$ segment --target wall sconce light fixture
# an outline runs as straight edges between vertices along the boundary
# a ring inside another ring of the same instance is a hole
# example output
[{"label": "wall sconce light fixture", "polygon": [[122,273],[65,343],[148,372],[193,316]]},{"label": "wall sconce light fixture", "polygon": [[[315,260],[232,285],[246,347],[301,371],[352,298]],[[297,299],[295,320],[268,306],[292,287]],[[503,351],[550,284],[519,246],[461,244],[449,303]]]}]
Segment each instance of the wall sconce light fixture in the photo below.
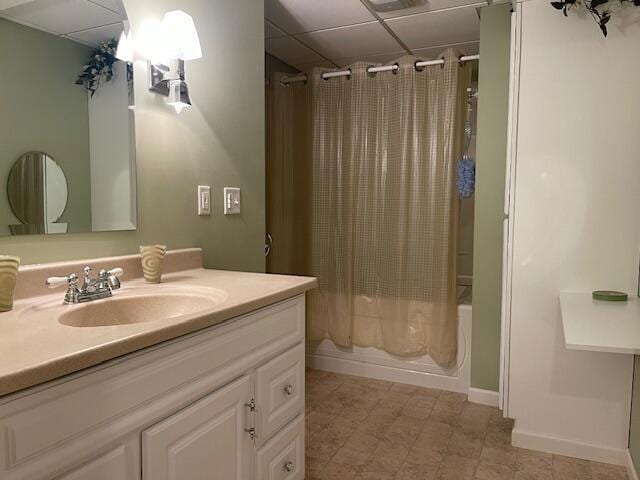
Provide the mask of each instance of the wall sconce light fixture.
[{"label": "wall sconce light fixture", "polygon": [[165,13],[162,23],[156,20],[147,21],[141,25],[134,41],[130,33],[125,30],[121,37],[116,56],[121,59],[128,61],[142,59],[148,61],[149,83],[149,90],[167,97],[166,104],[174,107],[178,115],[183,109],[191,106],[188,86],[185,80],[185,73],[184,62],[203,57],[198,35],[192,17],[183,11],[176,10]]}]

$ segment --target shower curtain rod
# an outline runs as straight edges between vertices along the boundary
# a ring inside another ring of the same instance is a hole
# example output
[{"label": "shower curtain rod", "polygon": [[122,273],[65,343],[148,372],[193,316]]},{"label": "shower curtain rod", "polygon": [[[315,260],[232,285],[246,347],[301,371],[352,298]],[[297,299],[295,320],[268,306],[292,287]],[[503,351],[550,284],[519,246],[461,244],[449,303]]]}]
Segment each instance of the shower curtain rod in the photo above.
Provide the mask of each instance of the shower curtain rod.
[{"label": "shower curtain rod", "polygon": [[[324,80],[337,77],[350,76],[352,73],[351,69],[322,73],[320,77]],[[424,67],[438,65],[442,65],[446,62],[443,58],[438,60],[424,61],[419,61],[414,64],[414,66],[417,71],[421,71]],[[371,67],[367,68],[367,73],[374,73],[390,71],[395,71],[399,69],[398,63],[384,66]],[[305,74],[290,77],[286,76],[282,78],[280,83],[285,86],[295,82],[303,82],[307,81],[307,75]],[[463,63],[469,61],[479,60],[480,56],[476,54],[477,55],[461,56],[458,62]]]}]

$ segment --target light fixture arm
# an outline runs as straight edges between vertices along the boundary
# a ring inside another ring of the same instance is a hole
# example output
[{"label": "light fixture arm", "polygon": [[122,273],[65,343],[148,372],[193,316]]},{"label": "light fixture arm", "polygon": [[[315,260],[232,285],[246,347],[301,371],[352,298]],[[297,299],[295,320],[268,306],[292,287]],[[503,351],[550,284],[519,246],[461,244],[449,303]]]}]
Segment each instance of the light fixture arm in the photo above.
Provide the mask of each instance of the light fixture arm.
[{"label": "light fixture arm", "polygon": [[172,80],[185,80],[185,74],[184,61],[179,59],[173,59],[168,62],[168,65],[161,64],[155,65],[149,62],[148,66],[149,76],[149,90],[164,96],[169,96],[169,82]]}]

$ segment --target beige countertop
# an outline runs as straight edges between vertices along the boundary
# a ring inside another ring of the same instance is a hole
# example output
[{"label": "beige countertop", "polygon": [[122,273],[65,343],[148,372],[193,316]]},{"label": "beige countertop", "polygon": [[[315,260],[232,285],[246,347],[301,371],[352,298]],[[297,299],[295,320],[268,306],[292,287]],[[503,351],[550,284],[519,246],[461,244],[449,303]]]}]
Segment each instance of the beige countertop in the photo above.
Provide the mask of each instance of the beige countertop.
[{"label": "beige countertop", "polygon": [[[65,288],[43,295],[17,299],[12,312],[0,313],[0,396],[42,383],[153,345],[218,324],[233,318],[302,293],[315,287],[317,283],[315,278],[212,270],[197,268],[163,274],[163,282],[156,285],[146,283],[140,277],[124,281],[121,289],[114,292],[114,297],[129,294],[137,289],[153,293],[172,288],[214,289],[223,292],[222,301],[216,306],[196,313],[142,323],[82,328],[64,325],[58,322],[56,313],[64,309],[82,308],[82,305],[61,306]],[[113,299],[104,299],[96,302],[108,302]]]}]

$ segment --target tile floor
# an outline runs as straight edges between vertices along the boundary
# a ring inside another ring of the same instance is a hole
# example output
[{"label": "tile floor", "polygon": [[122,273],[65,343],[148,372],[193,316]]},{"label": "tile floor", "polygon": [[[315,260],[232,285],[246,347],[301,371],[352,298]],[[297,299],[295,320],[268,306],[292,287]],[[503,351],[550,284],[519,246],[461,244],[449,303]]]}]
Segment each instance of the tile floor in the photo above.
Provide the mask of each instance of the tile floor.
[{"label": "tile floor", "polygon": [[466,402],[466,395],[388,382],[307,369],[306,426],[306,480],[604,480],[628,480],[625,468],[516,448],[510,445],[512,422],[503,418],[498,409]]}]

